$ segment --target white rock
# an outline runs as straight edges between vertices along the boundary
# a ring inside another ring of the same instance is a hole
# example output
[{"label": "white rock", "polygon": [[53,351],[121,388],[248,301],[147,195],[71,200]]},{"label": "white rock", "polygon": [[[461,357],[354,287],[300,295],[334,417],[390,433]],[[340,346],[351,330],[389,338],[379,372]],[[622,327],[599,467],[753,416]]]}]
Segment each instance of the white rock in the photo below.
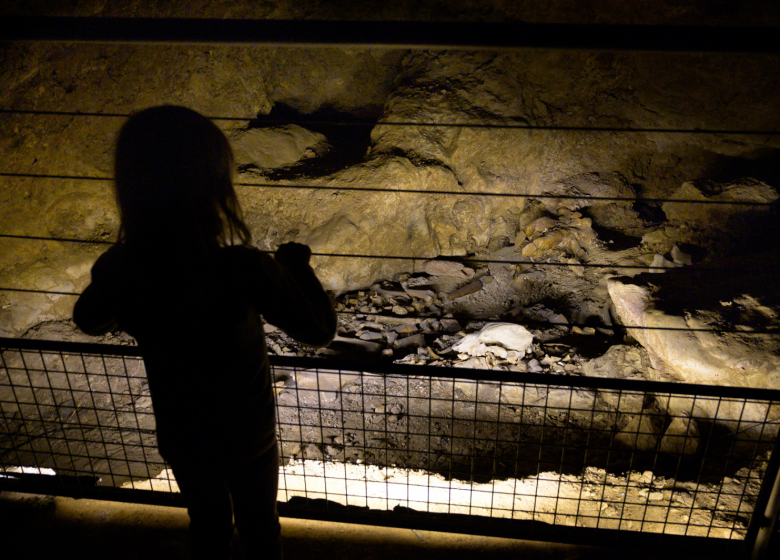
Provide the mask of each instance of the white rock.
[{"label": "white rock", "polygon": [[528,362],[528,371],[532,372],[533,373],[538,373],[543,371],[543,369],[539,363],[537,359],[533,359]]},{"label": "white rock", "polygon": [[453,346],[453,350],[473,356],[484,356],[488,351],[488,345],[493,346],[497,345],[505,349],[525,353],[530,350],[533,340],[533,335],[526,329],[519,325],[508,323],[489,323],[479,332],[466,335],[459,343]]},{"label": "white rock", "polygon": [[682,266],[683,265],[692,265],[692,256],[684,252],[675,244],[671,250],[671,255],[673,260],[675,264]]},{"label": "white rock", "polygon": [[661,255],[655,254],[652,262],[650,266],[649,272],[656,273],[661,273],[665,272],[664,268],[671,268],[675,266],[675,263],[671,262],[666,259]]}]

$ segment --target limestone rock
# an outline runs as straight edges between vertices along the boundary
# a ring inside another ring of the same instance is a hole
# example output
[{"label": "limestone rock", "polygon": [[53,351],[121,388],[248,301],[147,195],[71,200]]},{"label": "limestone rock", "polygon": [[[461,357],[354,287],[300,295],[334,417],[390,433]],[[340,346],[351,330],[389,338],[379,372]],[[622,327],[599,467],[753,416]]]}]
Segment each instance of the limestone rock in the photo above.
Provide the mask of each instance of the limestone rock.
[{"label": "limestone rock", "polygon": [[651,451],[655,449],[657,444],[660,431],[652,422],[649,416],[643,414],[639,416],[632,416],[628,423],[614,438],[615,443],[621,446],[639,451]]},{"label": "limestone rock", "polygon": [[460,263],[452,261],[438,260],[432,260],[423,262],[419,270],[425,273],[434,276],[450,276],[460,278],[469,278],[474,275],[474,271]]},{"label": "limestone rock", "polygon": [[521,294],[526,292],[530,283],[543,280],[546,276],[545,272],[538,270],[534,270],[522,273],[513,279],[509,285],[510,288],[516,292]]},{"label": "limestone rock", "polygon": [[668,219],[672,224],[687,224],[696,228],[722,228],[726,226],[728,220],[739,214],[757,211],[765,211],[766,207],[755,207],[726,204],[687,204],[676,201],[689,200],[703,202],[717,202],[742,201],[768,204],[778,200],[778,193],[774,188],[762,182],[751,179],[745,179],[736,183],[718,184],[706,182],[686,182],[672,195],[671,201],[663,203],[662,208]]},{"label": "limestone rock", "polygon": [[467,335],[457,344],[453,346],[453,350],[475,356],[485,356],[488,351],[488,346],[494,344],[509,350],[526,353],[531,347],[533,336],[529,331],[522,326],[510,323],[490,323],[477,333]]},{"label": "limestone rock", "polygon": [[[633,338],[644,346],[658,378],[692,383],[750,387],[780,388],[780,338],[771,332],[780,329],[780,296],[777,292],[767,293],[765,287],[776,283],[778,262],[770,256],[759,255],[734,261],[720,270],[701,270],[686,267],[672,269],[661,275],[640,274],[634,277],[615,277],[608,280],[608,288],[618,316]],[[742,403],[672,396],[656,398],[659,404],[675,416],[701,417],[717,421],[730,429],[758,435],[763,418],[780,418],[780,406],[767,411],[766,404],[752,403],[743,408]],[[767,431],[776,434],[777,426]]]},{"label": "limestone rock", "polygon": [[[680,79],[690,74],[690,58],[651,53],[393,51],[365,49],[260,49],[234,46],[60,45],[10,45],[0,77],[4,106],[23,110],[52,106],[77,116],[8,114],[0,121],[0,153],[8,170],[45,173],[94,177],[111,175],[112,142],[121,119],[78,116],[90,113],[125,113],[159,103],[183,104],[212,117],[233,136],[239,162],[252,166],[287,166],[304,158],[315,169],[323,137],[299,127],[255,128],[254,118],[286,106],[299,117],[333,110],[336,120],[379,119],[347,168],[317,176],[295,176],[295,183],[356,188],[348,191],[240,187],[238,195],[257,248],[271,251],[286,241],[308,242],[316,252],[347,256],[318,256],[311,261],[326,288],[339,293],[366,286],[440,256],[464,256],[516,239],[515,234],[545,213],[523,211],[536,203],[557,221],[556,245],[548,251],[580,259],[591,233],[585,217],[557,211],[582,209],[596,224],[634,232],[638,220],[630,206],[583,198],[587,196],[633,196],[633,181],[643,184],[643,195],[666,197],[688,177],[706,176],[715,156],[744,157],[778,147],[779,137],[727,137],[636,132],[621,134],[544,127],[694,128],[777,129],[779,116],[775,81],[780,62],[762,57],[707,56],[696,62],[701,80]],[[5,177],[0,219],[9,233],[31,235],[76,233],[92,240],[116,229],[99,221],[112,210],[110,183],[81,180],[46,181]],[[50,275],[83,290],[97,251],[85,244],[25,244],[5,240],[0,256],[0,284],[29,289],[46,280],[20,273],[44,258]],[[0,326],[11,337],[44,320],[60,320],[70,315],[73,301],[18,293],[2,294]],[[69,210],[56,202],[68,194],[97,192],[102,200],[80,225],[67,217]],[[341,132],[323,132],[332,148],[347,144]],[[267,175],[243,172],[238,182],[269,182]],[[442,191],[445,195],[374,191]],[[477,197],[483,191],[522,197]],[[366,259],[365,255],[400,256],[404,259]],[[262,134],[272,134],[278,144],[263,144]],[[72,276],[65,272],[77,263],[80,273]],[[536,248],[533,257],[549,255]]]},{"label": "limestone rock", "polygon": [[655,377],[651,371],[652,367],[646,350],[640,346],[612,345],[603,356],[588,361],[583,364],[583,374],[587,376],[622,379],[628,377],[645,377],[651,380]]},{"label": "limestone rock", "polygon": [[523,257],[530,257],[537,259],[553,256],[560,257],[570,255],[579,259],[585,259],[587,255],[587,248],[591,247],[597,236],[593,230],[591,218],[582,218],[578,212],[576,217],[564,207],[557,221],[548,216],[542,216],[531,222],[522,230],[518,234],[515,241],[518,245],[523,244],[520,253]]},{"label": "limestone rock", "polygon": [[291,124],[283,126],[237,129],[230,132],[229,136],[234,152],[235,163],[239,166],[251,165],[261,168],[277,168],[291,165],[303,159],[313,157],[324,152],[328,149],[328,142],[324,135],[310,131],[300,126]]},{"label": "limestone rock", "polygon": [[620,412],[626,414],[638,414],[643,410],[645,399],[645,393],[630,391],[622,391],[602,390],[598,392],[598,396],[606,406],[607,410]]},{"label": "limestone rock", "polygon": [[[559,203],[570,209],[588,208],[588,213],[598,225],[621,231],[634,231],[637,227],[638,215],[632,208],[636,193],[627,180],[621,173],[613,172],[587,172],[565,177],[548,187],[548,194],[560,194],[567,197],[582,196],[578,199],[567,198]],[[551,205],[554,199],[542,199],[544,204]]]},{"label": "limestone rock", "polygon": [[690,418],[675,417],[667,428],[661,440],[660,451],[664,453],[681,454],[691,454],[695,453],[698,447],[699,437],[699,432],[698,427],[694,419]]},{"label": "limestone rock", "polygon": [[90,240],[95,241],[113,241],[119,229],[119,215],[108,193],[100,194],[78,191],[59,196],[45,211],[45,217],[47,229],[50,235],[57,238]]},{"label": "limestone rock", "polygon": [[691,255],[684,252],[675,244],[671,249],[671,255],[674,262],[676,264],[679,266],[686,265],[691,265],[693,264]]}]

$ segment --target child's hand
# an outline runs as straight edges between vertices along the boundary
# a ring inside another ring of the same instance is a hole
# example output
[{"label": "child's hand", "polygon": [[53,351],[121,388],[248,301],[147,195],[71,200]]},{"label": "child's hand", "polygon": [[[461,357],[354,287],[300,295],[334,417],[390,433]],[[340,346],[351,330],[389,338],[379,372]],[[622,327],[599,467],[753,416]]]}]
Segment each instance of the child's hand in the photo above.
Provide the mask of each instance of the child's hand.
[{"label": "child's hand", "polygon": [[280,245],[275,254],[275,259],[283,264],[309,264],[311,254],[311,250],[307,245],[291,242]]}]

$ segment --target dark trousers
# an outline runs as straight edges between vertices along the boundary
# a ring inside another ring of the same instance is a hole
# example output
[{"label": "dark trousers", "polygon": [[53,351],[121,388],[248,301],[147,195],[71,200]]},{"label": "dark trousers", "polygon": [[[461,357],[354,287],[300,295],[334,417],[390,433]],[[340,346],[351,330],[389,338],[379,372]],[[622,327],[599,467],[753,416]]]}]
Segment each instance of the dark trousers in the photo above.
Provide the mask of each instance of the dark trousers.
[{"label": "dark trousers", "polygon": [[230,559],[230,543],[234,529],[233,518],[247,559],[282,560],[282,546],[277,505],[279,457],[278,448],[275,443],[271,449],[259,457],[247,463],[218,470],[212,469],[194,468],[188,465],[172,464],[171,468],[187,506],[190,519],[189,532],[193,559]]}]

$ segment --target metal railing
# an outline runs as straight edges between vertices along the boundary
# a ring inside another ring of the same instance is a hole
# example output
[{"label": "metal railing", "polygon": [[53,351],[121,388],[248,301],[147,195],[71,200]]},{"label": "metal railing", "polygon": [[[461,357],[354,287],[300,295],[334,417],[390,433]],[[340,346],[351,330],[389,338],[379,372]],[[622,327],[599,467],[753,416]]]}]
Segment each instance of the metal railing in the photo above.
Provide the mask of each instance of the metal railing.
[{"label": "metal railing", "polygon": [[[780,428],[780,391],[568,376],[297,358],[272,357],[281,452],[279,501],[282,515],[571,542],[632,543],[645,540],[662,545],[749,549],[763,517],[753,513],[765,509],[780,457],[774,450]],[[155,504],[181,505],[175,481],[156,448],[155,424],[142,358],[137,347],[0,339],[0,489]]]}]

